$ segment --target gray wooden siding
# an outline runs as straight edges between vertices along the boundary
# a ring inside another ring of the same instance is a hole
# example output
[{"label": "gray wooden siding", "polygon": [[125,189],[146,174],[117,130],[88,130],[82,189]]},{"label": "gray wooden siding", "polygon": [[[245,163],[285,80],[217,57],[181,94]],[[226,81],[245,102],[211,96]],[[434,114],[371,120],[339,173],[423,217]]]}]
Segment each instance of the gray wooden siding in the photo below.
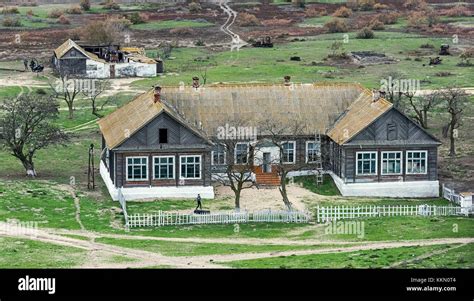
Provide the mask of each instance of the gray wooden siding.
[{"label": "gray wooden siding", "polygon": [[[139,149],[161,149],[188,146],[192,148],[195,147],[203,147],[208,146],[207,142],[187,128],[180,124],[166,113],[162,113],[138,131],[118,147],[116,149],[120,150]],[[159,129],[164,128],[168,129],[168,143],[164,144],[159,144]]]},{"label": "gray wooden siding", "polygon": [[[346,183],[369,182],[401,181],[433,180],[433,181],[438,179],[437,163],[437,146],[431,146],[429,147],[394,147],[372,148],[374,147],[362,148],[344,147],[345,158],[345,176],[343,178]],[[428,151],[428,167],[427,174],[422,174],[412,175],[406,174],[406,151],[410,150]],[[357,162],[356,157],[356,153],[363,151],[377,151],[377,167],[378,165],[377,175],[366,176],[364,175],[356,175],[356,166]],[[402,151],[402,174],[398,175],[381,175],[381,151]]]},{"label": "gray wooden siding", "polygon": [[[210,157],[210,153],[207,151],[197,151],[187,150],[182,152],[169,152],[165,151],[143,152],[124,152],[116,153],[116,183],[114,183],[116,187],[128,187],[171,186],[211,186]],[[148,157],[148,180],[144,181],[127,181],[126,176],[126,157],[143,156]],[[201,155],[202,160],[201,169],[201,179],[187,179],[183,182],[179,180],[180,166],[179,157],[184,155]],[[173,156],[175,161],[175,172],[174,179],[153,179],[153,156]]]},{"label": "gray wooden siding", "polygon": [[[395,109],[392,109],[350,140],[346,145],[359,144],[363,143],[366,144],[371,142],[381,144],[381,143],[393,145],[402,145],[408,143],[418,143],[437,144],[438,142],[429,135],[421,128],[408,118]],[[394,132],[394,139],[388,139],[388,133],[389,125],[391,125]]]}]

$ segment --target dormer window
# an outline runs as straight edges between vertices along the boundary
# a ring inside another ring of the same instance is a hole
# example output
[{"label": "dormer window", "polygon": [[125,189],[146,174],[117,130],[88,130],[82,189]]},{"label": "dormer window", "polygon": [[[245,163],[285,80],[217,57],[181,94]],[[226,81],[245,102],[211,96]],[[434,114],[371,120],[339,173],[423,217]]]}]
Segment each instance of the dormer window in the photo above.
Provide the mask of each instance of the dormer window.
[{"label": "dormer window", "polygon": [[159,142],[160,144],[164,144],[168,143],[168,129],[162,128],[160,129],[159,130]]}]

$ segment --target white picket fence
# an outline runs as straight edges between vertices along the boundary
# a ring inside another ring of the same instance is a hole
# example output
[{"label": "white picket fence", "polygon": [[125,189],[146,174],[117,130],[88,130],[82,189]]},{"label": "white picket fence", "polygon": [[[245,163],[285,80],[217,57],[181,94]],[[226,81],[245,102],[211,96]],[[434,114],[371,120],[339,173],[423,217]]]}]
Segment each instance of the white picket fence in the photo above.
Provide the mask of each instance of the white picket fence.
[{"label": "white picket fence", "polygon": [[134,214],[128,216],[127,226],[131,228],[138,227],[148,227],[172,225],[184,225],[207,224],[229,224],[253,222],[276,222],[299,223],[306,223],[311,220],[311,216],[309,213],[297,211],[270,211],[248,212],[244,211],[240,212],[217,212],[209,214],[193,214],[173,212],[166,212],[160,211],[156,213]]},{"label": "white picket fence", "polygon": [[460,205],[461,203],[461,198],[459,194],[455,193],[455,190],[447,187],[443,184],[442,189],[443,198],[444,198],[448,200],[453,203]]},{"label": "white picket fence", "polygon": [[129,222],[129,219],[126,206],[126,200],[123,194],[121,189],[119,187],[118,192],[118,199],[123,211],[124,216],[125,220],[125,225],[128,229]]},{"label": "white picket fence", "polygon": [[343,219],[352,219],[372,217],[409,216],[441,216],[462,215],[466,215],[463,207],[455,206],[416,205],[395,205],[373,206],[367,205],[365,206],[340,206],[318,207],[316,211],[316,219],[317,223],[324,223],[330,221],[335,221]]}]

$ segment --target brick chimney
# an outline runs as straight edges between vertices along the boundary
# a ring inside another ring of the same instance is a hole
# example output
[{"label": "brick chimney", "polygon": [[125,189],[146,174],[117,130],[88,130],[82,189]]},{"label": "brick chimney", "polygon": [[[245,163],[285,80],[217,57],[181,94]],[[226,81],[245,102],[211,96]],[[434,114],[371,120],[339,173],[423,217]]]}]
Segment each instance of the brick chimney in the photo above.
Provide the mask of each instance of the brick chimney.
[{"label": "brick chimney", "polygon": [[161,90],[162,88],[158,85],[154,87],[154,103],[161,102]]},{"label": "brick chimney", "polygon": [[287,76],[289,75],[285,76],[284,77],[284,84],[287,86],[289,86],[291,83],[290,84],[291,76]]},{"label": "brick chimney", "polygon": [[196,76],[192,78],[193,82],[192,87],[197,89],[197,87],[198,89],[200,85],[199,81],[199,77]]}]

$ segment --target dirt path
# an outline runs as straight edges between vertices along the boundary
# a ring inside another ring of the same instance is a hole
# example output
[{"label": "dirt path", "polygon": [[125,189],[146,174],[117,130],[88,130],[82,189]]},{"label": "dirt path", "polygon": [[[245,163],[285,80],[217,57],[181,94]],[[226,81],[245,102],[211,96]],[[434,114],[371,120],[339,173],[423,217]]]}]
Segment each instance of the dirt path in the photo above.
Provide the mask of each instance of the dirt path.
[{"label": "dirt path", "polygon": [[[428,240],[420,240],[393,242],[365,242],[361,244],[343,247],[348,244],[355,244],[348,242],[317,242],[317,244],[338,244],[342,247],[331,247],[318,249],[276,252],[248,253],[237,254],[175,257],[171,256],[165,256],[159,253],[121,247],[95,242],[95,237],[110,237],[134,239],[139,239],[143,237],[132,237],[125,235],[110,235],[94,233],[87,231],[76,231],[75,234],[83,235],[90,238],[89,240],[76,239],[49,232],[51,229],[38,230],[33,233],[24,233],[10,224],[7,228],[2,225],[0,229],[0,236],[23,238],[88,250],[88,260],[81,268],[99,267],[104,268],[134,268],[163,265],[176,268],[222,268],[223,266],[219,264],[231,261],[266,258],[282,256],[318,254],[392,248],[411,246],[425,246],[447,244],[461,244],[474,243],[474,238],[447,238]],[[115,255],[123,256],[136,260],[133,262],[119,263],[107,262],[107,258]],[[204,243],[211,242],[228,242],[224,239],[208,239],[192,238],[192,242]],[[187,241],[191,243],[191,239],[179,239],[163,238],[162,240]],[[250,243],[253,239],[236,239],[240,243]],[[260,244],[263,242],[267,243],[271,241],[280,243],[280,241],[270,240],[259,240]],[[162,238],[155,238],[145,237],[150,240],[157,240]]]},{"label": "dirt path", "polygon": [[418,260],[422,260],[426,259],[435,255],[438,255],[446,253],[449,251],[468,245],[465,243],[455,246],[450,248],[446,248],[441,250],[434,251],[418,256],[412,259],[408,260],[401,261],[393,264],[389,267],[387,268],[394,268],[406,263],[410,263]]},{"label": "dirt path", "polygon": [[231,45],[231,51],[235,50],[239,50],[239,49],[244,46],[248,44],[242,40],[241,39],[239,35],[234,32],[230,30],[230,28],[234,23],[237,17],[238,13],[234,10],[228,5],[229,0],[221,0],[219,3],[220,8],[228,15],[228,17],[226,21],[220,28],[220,30],[230,37],[231,37],[232,40]]}]

